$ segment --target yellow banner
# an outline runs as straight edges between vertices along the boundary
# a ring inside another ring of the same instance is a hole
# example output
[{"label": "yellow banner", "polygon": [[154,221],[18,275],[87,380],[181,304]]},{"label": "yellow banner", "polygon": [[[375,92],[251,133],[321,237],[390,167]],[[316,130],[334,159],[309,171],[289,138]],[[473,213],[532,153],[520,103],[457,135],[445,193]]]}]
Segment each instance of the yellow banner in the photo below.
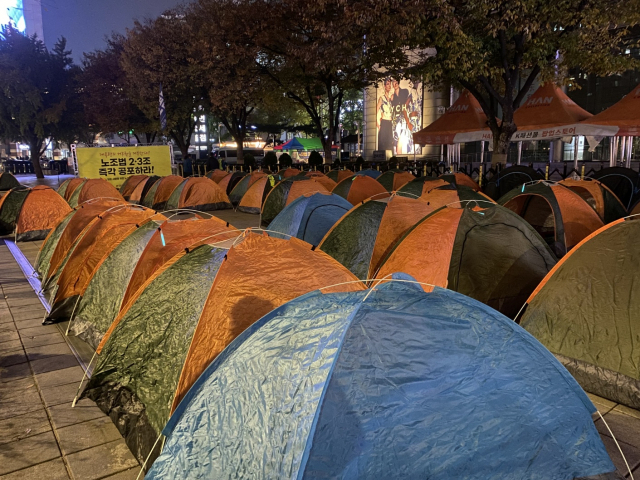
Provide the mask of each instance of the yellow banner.
[{"label": "yellow banner", "polygon": [[121,186],[129,176],[142,174],[147,175],[167,176],[172,174],[171,165],[170,146],[164,145],[160,146],[143,146],[91,148],[77,148],[76,151],[79,177],[94,179],[99,178],[105,179],[117,188]]}]

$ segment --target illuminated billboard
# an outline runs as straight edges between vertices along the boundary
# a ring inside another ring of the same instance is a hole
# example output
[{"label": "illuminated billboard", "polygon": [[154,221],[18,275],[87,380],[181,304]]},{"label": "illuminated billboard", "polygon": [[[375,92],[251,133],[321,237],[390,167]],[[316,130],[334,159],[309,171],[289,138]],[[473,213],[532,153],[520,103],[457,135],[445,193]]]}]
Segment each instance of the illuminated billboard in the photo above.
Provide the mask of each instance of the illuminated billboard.
[{"label": "illuminated billboard", "polygon": [[376,88],[376,131],[377,137],[376,150],[390,150],[393,155],[403,155],[415,153],[421,154],[421,147],[413,144],[412,134],[422,129],[423,86],[422,82],[405,79],[399,79],[388,77]]},{"label": "illuminated billboard", "polygon": [[26,24],[24,15],[23,0],[0,0],[0,26],[11,24],[18,30],[24,34],[26,31]]}]

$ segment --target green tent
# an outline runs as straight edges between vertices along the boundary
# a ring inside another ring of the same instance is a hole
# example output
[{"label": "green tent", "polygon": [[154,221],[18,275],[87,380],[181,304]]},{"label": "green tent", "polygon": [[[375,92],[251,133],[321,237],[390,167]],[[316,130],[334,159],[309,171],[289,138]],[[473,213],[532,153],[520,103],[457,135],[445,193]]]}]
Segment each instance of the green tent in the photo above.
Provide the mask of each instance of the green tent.
[{"label": "green tent", "polygon": [[520,324],[556,355],[585,390],[640,410],[640,350],[638,346],[640,337],[640,297],[637,290],[640,280],[640,221],[631,217],[610,223],[587,238],[566,255],[546,277],[527,302],[526,308],[520,318]]}]

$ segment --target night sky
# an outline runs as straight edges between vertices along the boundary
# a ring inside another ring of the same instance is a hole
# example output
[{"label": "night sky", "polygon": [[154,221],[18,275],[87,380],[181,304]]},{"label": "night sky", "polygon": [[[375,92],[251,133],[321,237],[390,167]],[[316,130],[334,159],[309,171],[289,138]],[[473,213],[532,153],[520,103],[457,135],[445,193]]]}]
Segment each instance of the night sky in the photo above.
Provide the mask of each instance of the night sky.
[{"label": "night sky", "polygon": [[42,9],[45,43],[50,49],[59,37],[64,36],[67,40],[67,47],[72,50],[74,59],[78,64],[82,58],[82,53],[104,48],[105,44],[104,38],[114,31],[125,33],[126,29],[132,27],[135,19],[155,18],[165,10],[184,2],[177,0],[42,0]]}]

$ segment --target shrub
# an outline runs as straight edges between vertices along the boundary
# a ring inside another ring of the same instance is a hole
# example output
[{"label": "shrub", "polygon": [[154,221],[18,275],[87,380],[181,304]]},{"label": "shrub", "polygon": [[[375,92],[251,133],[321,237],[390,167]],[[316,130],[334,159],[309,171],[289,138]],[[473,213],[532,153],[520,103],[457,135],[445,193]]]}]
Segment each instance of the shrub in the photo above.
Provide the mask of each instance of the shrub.
[{"label": "shrub", "polygon": [[291,167],[293,162],[291,156],[287,153],[283,153],[279,158],[280,168],[282,169]]},{"label": "shrub", "polygon": [[278,159],[276,153],[273,151],[268,151],[265,155],[263,159],[263,166],[267,168],[272,171],[276,171],[277,169]]},{"label": "shrub", "polygon": [[360,170],[364,164],[364,159],[362,156],[358,156],[355,161],[355,164],[356,170]]},{"label": "shrub", "polygon": [[254,156],[253,155],[249,153],[245,153],[243,158],[244,160],[244,165],[248,170],[248,168],[255,169],[256,165],[256,161]]},{"label": "shrub", "polygon": [[324,162],[322,155],[318,152],[314,150],[310,154],[308,160],[309,167],[313,169],[314,167],[318,168],[319,167],[321,168]]}]

